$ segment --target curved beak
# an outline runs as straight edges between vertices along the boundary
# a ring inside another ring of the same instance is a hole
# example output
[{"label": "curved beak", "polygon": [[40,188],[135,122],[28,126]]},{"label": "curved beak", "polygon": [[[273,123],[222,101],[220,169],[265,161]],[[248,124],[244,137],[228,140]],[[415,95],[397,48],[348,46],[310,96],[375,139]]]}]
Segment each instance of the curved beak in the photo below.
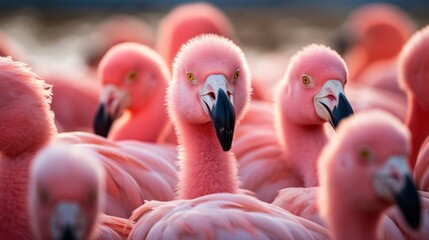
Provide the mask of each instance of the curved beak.
[{"label": "curved beak", "polygon": [[79,205],[74,202],[62,202],[57,205],[56,210],[51,218],[50,225],[51,235],[53,239],[68,240],[83,239],[85,231],[86,220]]},{"label": "curved beak", "polygon": [[200,93],[200,100],[204,110],[209,116],[215,129],[217,137],[222,147],[223,151],[229,151],[231,148],[235,125],[235,113],[233,105],[233,92],[228,83],[227,79],[222,75],[210,75],[206,80],[204,85]]},{"label": "curved beak", "polygon": [[331,124],[334,129],[338,126],[341,120],[353,114],[353,110],[349,102],[345,96],[343,87],[342,83],[338,80],[328,80],[322,87],[314,99],[315,108],[318,116]]},{"label": "curved beak", "polygon": [[406,156],[393,156],[388,161],[383,167],[383,168],[376,173],[373,179],[374,186],[379,196],[397,205],[402,213],[403,216],[409,225],[414,229],[418,229],[420,225],[420,217],[421,213],[420,200],[416,187],[411,177],[410,171],[407,165]]},{"label": "curved beak", "polygon": [[129,104],[129,99],[128,94],[124,91],[119,90],[119,89],[112,85],[106,85],[103,89],[100,97],[100,101],[98,109],[96,113],[93,125],[95,134],[105,137],[107,136],[112,125],[115,119],[117,119],[122,114],[124,110]]}]

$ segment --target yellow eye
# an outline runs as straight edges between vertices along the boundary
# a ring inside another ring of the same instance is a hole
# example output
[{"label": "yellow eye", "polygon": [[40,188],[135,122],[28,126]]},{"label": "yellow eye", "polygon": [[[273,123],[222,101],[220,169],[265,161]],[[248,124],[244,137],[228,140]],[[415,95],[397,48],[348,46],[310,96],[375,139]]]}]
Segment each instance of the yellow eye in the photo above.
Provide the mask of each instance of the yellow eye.
[{"label": "yellow eye", "polygon": [[194,80],[194,75],[192,73],[188,72],[187,75],[187,80],[190,82]]},{"label": "yellow eye", "polygon": [[373,159],[371,151],[367,146],[362,146],[359,150],[358,155],[359,153],[359,158],[363,164],[366,164],[372,162]]},{"label": "yellow eye", "polygon": [[135,71],[131,71],[128,75],[127,78],[127,82],[131,83],[135,81],[137,78],[137,73]]},{"label": "yellow eye", "polygon": [[236,81],[237,81],[240,76],[240,72],[238,69],[234,74],[233,80]]},{"label": "yellow eye", "polygon": [[302,78],[302,83],[306,86],[310,84],[311,82],[311,80],[309,76],[305,75],[303,75]]}]

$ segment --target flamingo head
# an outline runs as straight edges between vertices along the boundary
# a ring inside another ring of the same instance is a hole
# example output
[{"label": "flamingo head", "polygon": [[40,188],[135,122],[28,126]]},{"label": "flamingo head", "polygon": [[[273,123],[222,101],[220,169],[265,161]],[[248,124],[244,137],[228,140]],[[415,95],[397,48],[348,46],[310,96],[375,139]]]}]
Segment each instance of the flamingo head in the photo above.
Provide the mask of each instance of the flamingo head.
[{"label": "flamingo head", "polygon": [[226,37],[231,39],[235,39],[235,35],[234,30],[227,16],[219,9],[210,3],[202,2],[198,2],[196,3],[188,3],[180,5],[171,11],[160,23],[159,32],[157,39],[157,49],[165,59],[169,65],[173,65],[174,58],[182,45],[192,38],[202,34],[215,34]]},{"label": "flamingo head", "polygon": [[153,50],[143,45],[136,43],[121,43],[110,49],[103,58],[99,66],[98,73],[102,83],[102,91],[100,97],[99,107],[94,120],[94,129],[96,134],[106,137],[114,121],[122,115],[127,109],[132,113],[136,113],[151,103],[152,96],[165,90],[170,73],[165,63],[159,55]]},{"label": "flamingo head", "polygon": [[31,173],[29,200],[30,214],[33,230],[38,239],[90,239],[97,219],[97,214],[102,208],[104,173],[101,164],[87,152],[82,149],[75,148],[67,146],[51,146],[42,150],[35,158]]},{"label": "flamingo head", "polygon": [[330,142],[323,151],[319,160],[319,171],[321,190],[319,205],[322,213],[326,218],[325,206],[329,205],[328,198],[336,199],[335,205],[330,207],[336,211],[342,211],[345,209],[339,209],[339,201],[346,202],[350,209],[363,215],[379,215],[391,205],[396,204],[411,227],[418,228],[420,220],[420,202],[418,193],[412,179],[410,170],[407,163],[407,158],[410,148],[410,134],[400,121],[387,113],[379,111],[372,111],[361,113],[344,121],[337,130],[337,137]]},{"label": "flamingo head", "polygon": [[210,34],[194,38],[184,45],[175,60],[173,75],[173,80],[170,84],[167,95],[167,103],[170,116],[174,122],[186,122],[190,124],[213,124],[217,136],[224,151],[226,151],[230,149],[236,121],[243,117],[250,101],[250,75],[248,66],[243,53],[240,48],[231,41],[223,37]]},{"label": "flamingo head", "polygon": [[369,61],[379,60],[385,58],[390,58],[395,56],[400,52],[402,47],[415,30],[415,25],[412,20],[405,11],[394,5],[386,3],[373,3],[371,4],[366,4],[358,8],[351,13],[349,15],[341,29],[340,33],[338,34],[335,42],[339,43],[337,46],[341,49],[340,53],[346,53],[358,48],[365,51]]},{"label": "flamingo head", "polygon": [[275,100],[277,105],[280,109],[281,114],[296,123],[310,125],[321,124],[329,121],[334,128],[338,125],[341,120],[353,113],[352,109],[344,93],[344,86],[347,80],[347,69],[345,64],[341,57],[334,51],[327,47],[320,45],[310,45],[299,52],[291,59],[284,78],[280,83],[276,93]]},{"label": "flamingo head", "polygon": [[398,59],[399,71],[399,81],[400,85],[407,93],[407,95],[412,96],[421,106],[425,110],[429,111],[429,98],[427,94],[427,89],[429,81],[429,57],[426,53],[429,49],[429,26],[427,26],[422,29],[413,35],[411,39],[406,44],[400,54]]}]

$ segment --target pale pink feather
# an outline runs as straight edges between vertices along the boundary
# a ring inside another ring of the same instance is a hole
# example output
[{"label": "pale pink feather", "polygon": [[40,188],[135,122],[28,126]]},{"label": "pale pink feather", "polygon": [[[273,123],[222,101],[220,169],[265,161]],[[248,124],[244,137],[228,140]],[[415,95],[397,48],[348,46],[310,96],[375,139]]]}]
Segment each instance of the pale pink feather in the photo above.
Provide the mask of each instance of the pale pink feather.
[{"label": "pale pink feather", "polygon": [[174,199],[175,193],[177,168],[176,164],[177,154],[176,149],[174,145],[167,145],[159,146],[154,144],[128,140],[129,141],[111,141],[93,134],[81,132],[60,133],[55,141],[59,144],[65,144],[91,151],[101,162],[105,169],[106,193],[107,191],[105,213],[111,215],[128,218],[135,208],[143,204],[145,200],[161,200],[165,201]]}]

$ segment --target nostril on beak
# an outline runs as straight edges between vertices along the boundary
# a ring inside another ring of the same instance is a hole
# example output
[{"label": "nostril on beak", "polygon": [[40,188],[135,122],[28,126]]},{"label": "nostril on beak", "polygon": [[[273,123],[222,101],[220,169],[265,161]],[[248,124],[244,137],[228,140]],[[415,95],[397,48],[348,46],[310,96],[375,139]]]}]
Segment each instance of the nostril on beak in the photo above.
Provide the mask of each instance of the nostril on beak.
[{"label": "nostril on beak", "polygon": [[214,101],[216,99],[215,94],[213,92],[209,92],[208,94]]}]

